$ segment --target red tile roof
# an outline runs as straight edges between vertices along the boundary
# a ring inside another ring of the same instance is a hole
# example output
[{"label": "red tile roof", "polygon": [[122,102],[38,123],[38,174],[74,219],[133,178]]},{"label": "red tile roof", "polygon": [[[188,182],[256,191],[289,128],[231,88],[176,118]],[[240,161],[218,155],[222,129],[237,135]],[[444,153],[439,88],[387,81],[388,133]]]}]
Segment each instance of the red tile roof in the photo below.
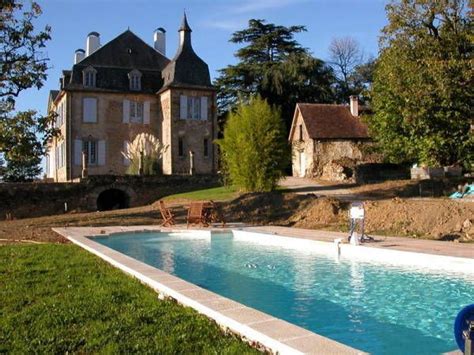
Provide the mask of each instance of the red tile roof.
[{"label": "red tile roof", "polygon": [[356,117],[351,114],[349,106],[345,105],[327,104],[316,104],[298,103],[296,108],[301,114],[309,135],[313,139],[365,139],[369,138],[367,125],[361,121],[360,117]]}]

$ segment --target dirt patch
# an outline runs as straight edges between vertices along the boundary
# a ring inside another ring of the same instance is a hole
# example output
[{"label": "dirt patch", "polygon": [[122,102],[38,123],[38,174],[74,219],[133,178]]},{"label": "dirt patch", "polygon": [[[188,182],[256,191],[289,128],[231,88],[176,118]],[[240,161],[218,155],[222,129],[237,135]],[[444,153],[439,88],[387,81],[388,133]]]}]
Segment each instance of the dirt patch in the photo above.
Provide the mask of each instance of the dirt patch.
[{"label": "dirt patch", "polygon": [[378,232],[382,231],[389,232],[393,231],[400,235],[404,235],[416,237],[427,237],[442,240],[449,240],[474,241],[474,230],[472,227],[474,220],[474,203],[463,203],[446,199],[434,200],[407,200],[396,198],[391,200],[377,201],[373,201],[366,203],[366,227],[369,232]]},{"label": "dirt patch", "polygon": [[272,193],[255,193],[243,195],[227,203],[221,203],[223,213],[228,221],[241,222],[253,224],[268,224],[291,225],[291,218],[295,212],[308,206],[316,197],[313,195],[300,195],[289,193],[270,192]]},{"label": "dirt patch", "polygon": [[[386,200],[369,201],[365,202],[366,212],[366,229],[367,233],[399,236],[405,236],[443,240],[474,242],[474,203],[453,201],[448,199],[406,199],[395,198]],[[247,224],[292,226],[301,228],[348,231],[348,211],[350,203],[334,198],[318,198],[314,195],[301,195],[290,193],[259,193],[243,195],[231,201],[217,203],[227,222],[242,222]],[[158,208],[153,205],[114,211],[69,214],[9,221],[0,221],[0,243],[5,243],[5,240],[53,242],[61,243],[68,242],[52,231],[50,227],[79,226],[136,225],[153,225],[162,224]],[[169,204],[176,216],[177,223],[185,223],[187,203],[181,204]]]}]

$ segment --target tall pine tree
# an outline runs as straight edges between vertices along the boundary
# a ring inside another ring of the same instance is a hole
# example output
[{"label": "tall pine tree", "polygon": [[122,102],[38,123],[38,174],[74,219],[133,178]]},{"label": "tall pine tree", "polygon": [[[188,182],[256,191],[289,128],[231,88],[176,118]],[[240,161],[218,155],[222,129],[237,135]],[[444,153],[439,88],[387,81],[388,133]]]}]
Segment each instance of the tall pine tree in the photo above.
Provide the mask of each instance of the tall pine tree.
[{"label": "tall pine tree", "polygon": [[253,95],[258,94],[270,104],[281,108],[282,116],[287,128],[290,126],[296,102],[332,102],[333,98],[331,86],[334,80],[331,69],[320,60],[312,57],[294,38],[295,34],[306,31],[305,26],[292,26],[288,27],[276,25],[259,19],[251,19],[246,29],[234,33],[230,39],[231,43],[246,45],[237,50],[235,55],[239,61],[236,65],[230,65],[220,70],[220,75],[216,82],[218,89],[218,100],[219,112],[222,114],[235,108],[240,99],[247,99]]}]

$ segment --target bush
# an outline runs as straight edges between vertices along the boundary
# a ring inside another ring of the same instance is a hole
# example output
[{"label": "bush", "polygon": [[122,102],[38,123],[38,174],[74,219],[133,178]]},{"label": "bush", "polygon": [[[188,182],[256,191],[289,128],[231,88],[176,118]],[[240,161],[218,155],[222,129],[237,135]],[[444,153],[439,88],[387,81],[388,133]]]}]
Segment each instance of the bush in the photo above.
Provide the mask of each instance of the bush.
[{"label": "bush", "polygon": [[270,191],[274,189],[282,175],[289,159],[289,149],[280,110],[271,106],[264,100],[259,97],[254,97],[248,104],[240,103],[235,113],[230,113],[224,130],[224,138],[217,142],[222,150],[222,158],[224,171],[228,176],[229,182],[245,192],[253,191],[257,192]]}]

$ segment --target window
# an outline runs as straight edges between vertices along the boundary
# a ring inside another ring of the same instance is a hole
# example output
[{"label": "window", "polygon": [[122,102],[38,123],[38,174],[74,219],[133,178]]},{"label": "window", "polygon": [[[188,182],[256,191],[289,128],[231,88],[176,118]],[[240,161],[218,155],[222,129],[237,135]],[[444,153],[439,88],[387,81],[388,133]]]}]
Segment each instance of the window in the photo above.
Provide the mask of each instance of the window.
[{"label": "window", "polygon": [[209,155],[209,140],[206,138],[204,138],[203,145],[204,143],[204,148],[203,153],[204,151],[204,157],[208,157]]},{"label": "window", "polygon": [[86,122],[93,123],[97,122],[97,99],[95,98],[84,98],[83,101],[83,122]]},{"label": "window", "polygon": [[97,163],[97,142],[93,140],[84,140],[83,143],[83,151],[85,152],[88,164],[89,165],[96,165]]},{"label": "window", "polygon": [[201,117],[200,113],[201,109],[201,105],[200,98],[198,97],[192,96],[188,96],[188,102],[187,109],[188,107],[187,117],[190,119],[200,119]]},{"label": "window", "polygon": [[65,145],[64,141],[62,142],[56,146],[55,151],[56,168],[58,169],[63,167],[66,165],[65,162],[66,158],[65,153]]},{"label": "window", "polygon": [[87,67],[83,72],[83,85],[86,87],[96,87],[96,73],[97,71],[92,67]]},{"label": "window", "polygon": [[138,70],[134,70],[128,74],[129,80],[129,84],[130,90],[137,91],[141,90],[141,77],[142,75]]},{"label": "window", "polygon": [[143,107],[143,103],[135,101],[130,101],[130,122],[133,123],[143,123],[143,111],[144,113]]},{"label": "window", "polygon": [[179,157],[183,157],[184,155],[184,145],[183,138],[181,137],[179,137],[178,142],[178,155]]},{"label": "window", "polygon": [[302,141],[303,139],[303,126],[301,123],[299,126],[299,140]]}]

